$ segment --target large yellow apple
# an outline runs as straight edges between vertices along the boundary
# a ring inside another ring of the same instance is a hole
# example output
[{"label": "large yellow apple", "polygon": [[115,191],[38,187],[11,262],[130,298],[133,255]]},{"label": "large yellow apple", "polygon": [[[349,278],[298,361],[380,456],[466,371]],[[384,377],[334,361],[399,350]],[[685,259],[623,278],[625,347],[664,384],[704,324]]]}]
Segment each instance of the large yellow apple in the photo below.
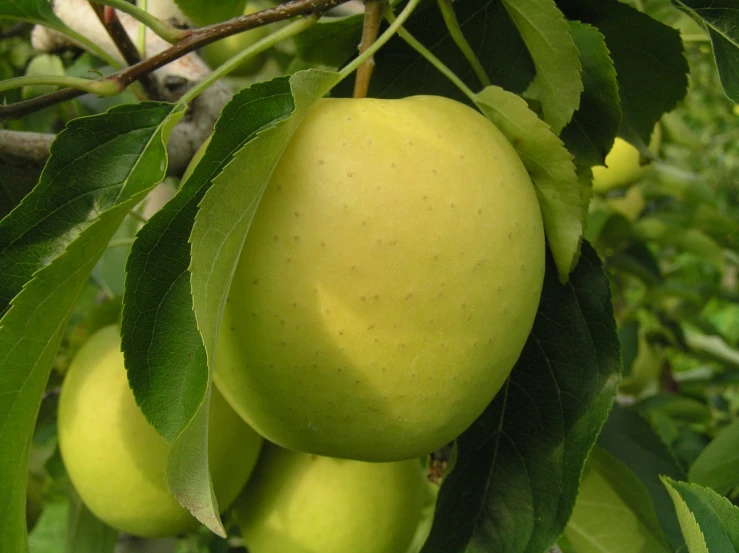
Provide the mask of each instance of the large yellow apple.
[{"label": "large yellow apple", "polygon": [[243,493],[233,506],[246,545],[251,553],[404,553],[410,545],[420,520],[423,507],[432,493],[419,459],[390,463],[371,463],[317,456],[290,451],[268,444],[253,476]]},{"label": "large yellow apple", "polygon": [[[628,186],[643,178],[647,170],[647,166],[640,164],[640,153],[635,147],[621,138],[617,137],[611,150],[606,157],[605,166],[596,166],[592,168],[593,174],[593,188],[595,192],[605,193],[613,189]],[[661,128],[658,122],[652,133],[648,148],[651,153],[657,155],[661,142]]]},{"label": "large yellow apple", "polygon": [[226,303],[215,364],[215,383],[234,409],[261,434],[282,447],[322,455],[369,461],[393,461],[422,456],[452,441],[480,415],[507,378],[531,329],[541,293],[545,262],[543,225],[536,194],[524,166],[504,136],[482,115],[461,103],[441,97],[421,96],[397,100],[322,99],[309,111],[275,169],[249,230]]},{"label": "large yellow apple", "polygon": [[[96,516],[118,530],[145,537],[159,537],[177,534],[196,528],[198,523],[168,492],[165,476],[166,464],[170,446],[148,423],[139,409],[128,384],[117,326],[110,326],[101,330],[91,337],[75,356],[63,383],[58,413],[59,443],[62,457],[70,479],[84,502]],[[238,417],[215,390],[212,394],[209,424],[209,461],[215,491],[221,509],[228,507],[244,486],[256,463],[261,446],[262,439]]]},{"label": "large yellow apple", "polygon": [[[248,48],[269,34],[270,30],[263,26],[218,40],[204,47],[201,53],[204,60],[211,68],[215,69],[242,51]],[[263,52],[247,59],[229,74],[235,76],[248,76],[259,70],[266,60],[266,54]],[[267,6],[250,2],[243,14],[248,15],[263,9]]]}]

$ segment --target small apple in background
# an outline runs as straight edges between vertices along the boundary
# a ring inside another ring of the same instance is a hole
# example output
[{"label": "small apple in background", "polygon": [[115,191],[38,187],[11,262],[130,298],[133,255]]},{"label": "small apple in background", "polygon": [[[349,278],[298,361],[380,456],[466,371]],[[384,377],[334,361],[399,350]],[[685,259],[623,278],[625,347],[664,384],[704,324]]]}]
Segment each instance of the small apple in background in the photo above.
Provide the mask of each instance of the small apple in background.
[{"label": "small apple in background", "polygon": [[410,545],[420,521],[423,507],[433,499],[432,485],[426,480],[424,468],[418,459],[392,463],[369,463],[324,457],[289,451],[267,443],[252,479],[233,507],[245,543],[250,553],[404,553]]},{"label": "small apple in background", "polygon": [[[631,185],[644,177],[648,167],[640,164],[640,153],[635,147],[621,138],[617,137],[611,150],[606,157],[606,166],[593,166],[593,190],[602,194],[614,189]],[[661,141],[661,128],[658,122],[652,133],[648,147],[650,152],[655,155],[659,152]]]},{"label": "small apple in background", "polygon": [[[204,47],[201,52],[202,59],[213,69],[218,67],[239,53],[267,36],[270,32],[269,27],[262,26],[234,35],[225,38]],[[266,53],[262,52],[246,60],[228,75],[240,77],[248,76],[258,71],[267,59]],[[245,16],[259,11],[269,6],[254,2],[248,2],[244,12]]]},{"label": "small apple in background", "polygon": [[[62,386],[58,413],[59,445],[63,460],[71,481],[85,504],[97,517],[118,530],[142,537],[163,537],[194,530],[200,524],[168,493],[165,472],[170,446],[147,421],[141,412],[129,387],[120,346],[119,327],[109,326],[98,331],[80,349],[71,364]],[[262,439],[234,413],[217,391],[212,390],[209,423],[209,459],[214,488],[221,509],[225,510],[237,496],[250,476],[259,455]]]},{"label": "small apple in background", "polygon": [[470,107],[443,97],[421,96],[397,100],[359,99],[322,99],[308,112],[274,171],[252,223],[231,286],[215,358],[214,382],[235,410],[263,436],[282,447],[321,455],[368,461],[394,461],[424,456],[454,440],[483,412],[510,373],[532,328],[542,287],[545,261],[542,216],[533,185],[515,150],[493,124]]}]

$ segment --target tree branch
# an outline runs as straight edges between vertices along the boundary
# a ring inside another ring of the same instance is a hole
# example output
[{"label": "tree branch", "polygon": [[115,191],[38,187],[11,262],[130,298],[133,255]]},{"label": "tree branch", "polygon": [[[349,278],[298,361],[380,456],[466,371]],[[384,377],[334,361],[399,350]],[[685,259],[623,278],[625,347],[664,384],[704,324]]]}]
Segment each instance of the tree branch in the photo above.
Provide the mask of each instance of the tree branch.
[{"label": "tree branch", "polygon": [[[385,8],[387,4],[387,0],[365,0],[365,13],[362,37],[359,48],[359,55],[362,55],[377,39]],[[353,98],[362,98],[366,97],[368,92],[372,73],[375,65],[374,56],[370,56],[357,70]]]},{"label": "tree branch", "polygon": [[44,133],[14,131],[8,130],[0,130],[0,162],[6,163],[43,166],[49,156],[50,146],[57,135]]},{"label": "tree branch", "polygon": [[[118,50],[128,65],[132,66],[142,61],[141,57],[138,50],[134,44],[118,18],[115,10],[109,7],[90,1],[92,8]],[[149,73],[140,77],[139,81],[149,99],[158,100],[163,100],[164,98],[156,80]]]},{"label": "tree branch", "polygon": [[[192,31],[190,35],[171,47],[153,56],[103,79],[115,81],[124,88],[144,76],[197,49],[223,38],[255,28],[302,15],[320,14],[349,0],[295,0],[278,6],[235,18],[231,20]],[[19,118],[43,108],[81,96],[84,92],[73,89],[63,89],[56,92],[7,106],[0,106],[0,121]]]}]

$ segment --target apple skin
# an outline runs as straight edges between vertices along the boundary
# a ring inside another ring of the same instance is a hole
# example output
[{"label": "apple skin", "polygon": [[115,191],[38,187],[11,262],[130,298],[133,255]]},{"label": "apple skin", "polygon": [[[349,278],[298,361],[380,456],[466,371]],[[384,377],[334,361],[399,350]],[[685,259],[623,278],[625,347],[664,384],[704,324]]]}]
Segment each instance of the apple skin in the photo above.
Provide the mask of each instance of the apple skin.
[{"label": "apple skin", "polygon": [[[242,51],[251,46],[269,34],[269,28],[262,26],[234,35],[225,38],[204,47],[201,52],[201,56],[208,66],[215,69]],[[260,69],[267,59],[266,53],[262,52],[246,60],[228,75],[245,77],[254,74]],[[250,3],[244,11],[244,15],[248,15],[264,9],[265,6]]]},{"label": "apple skin", "polygon": [[[606,157],[605,166],[596,166],[592,167],[593,175],[593,191],[600,193],[605,193],[614,189],[628,186],[642,179],[647,171],[647,166],[640,164],[640,153],[635,147],[621,138],[617,137],[611,150]],[[654,155],[658,153],[661,143],[661,128],[658,122],[653,130],[648,147],[649,151]]]},{"label": "apple skin", "polygon": [[268,444],[253,476],[242,495],[234,504],[233,511],[240,526],[245,543],[251,553],[404,553],[410,545],[420,521],[423,505],[428,502],[431,484],[426,480],[422,465],[418,459],[392,463],[371,463],[317,456],[290,451]]},{"label": "apple skin", "polygon": [[[58,417],[60,451],[70,479],[85,504],[97,517],[118,530],[143,537],[161,537],[174,535],[196,529],[199,522],[168,493],[165,471],[170,446],[146,420],[137,405],[128,384],[117,326],[109,326],[100,330],[85,343],[72,361],[61,390]],[[237,416],[216,390],[212,390],[209,423],[209,459],[214,488],[221,509],[225,510],[238,495],[252,472],[261,449],[262,439]]]},{"label": "apple skin", "polygon": [[441,97],[421,96],[397,100],[322,99],[309,111],[277,165],[254,218],[235,272],[224,312],[214,370],[214,381],[232,407],[265,438],[286,448],[321,455],[369,461],[394,461],[426,455],[455,439],[483,412],[508,376],[532,328],[542,288],[545,258],[542,217],[535,192],[524,166],[504,136],[482,115],[461,103]]}]

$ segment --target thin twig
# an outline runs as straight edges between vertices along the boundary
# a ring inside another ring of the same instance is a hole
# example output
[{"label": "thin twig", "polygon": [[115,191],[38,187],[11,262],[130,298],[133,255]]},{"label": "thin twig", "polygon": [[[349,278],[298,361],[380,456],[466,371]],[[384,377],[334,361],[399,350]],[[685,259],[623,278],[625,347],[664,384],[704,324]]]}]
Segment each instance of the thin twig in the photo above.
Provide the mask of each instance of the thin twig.
[{"label": "thin twig", "polygon": [[[96,14],[116,47],[121,54],[128,65],[132,66],[142,61],[139,52],[121,23],[114,9],[110,7],[99,4],[90,0],[90,4]],[[157,100],[161,100],[165,99],[156,81],[151,74],[144,74],[139,80],[146,94],[150,99]]]},{"label": "thin twig", "polygon": [[[365,12],[362,37],[359,48],[359,54],[362,55],[377,39],[385,8],[387,4],[387,0],[365,0]],[[365,98],[367,95],[375,63],[374,56],[370,56],[357,70],[353,98]]]},{"label": "thin twig", "polygon": [[[255,28],[302,15],[320,14],[349,0],[297,0],[236,18],[231,20],[192,31],[190,35],[171,47],[154,56],[123,70],[104,78],[118,83],[124,88],[142,77],[197,49],[223,38]],[[6,106],[0,106],[0,121],[15,119],[49,106],[81,96],[85,92],[70,88]]]}]

